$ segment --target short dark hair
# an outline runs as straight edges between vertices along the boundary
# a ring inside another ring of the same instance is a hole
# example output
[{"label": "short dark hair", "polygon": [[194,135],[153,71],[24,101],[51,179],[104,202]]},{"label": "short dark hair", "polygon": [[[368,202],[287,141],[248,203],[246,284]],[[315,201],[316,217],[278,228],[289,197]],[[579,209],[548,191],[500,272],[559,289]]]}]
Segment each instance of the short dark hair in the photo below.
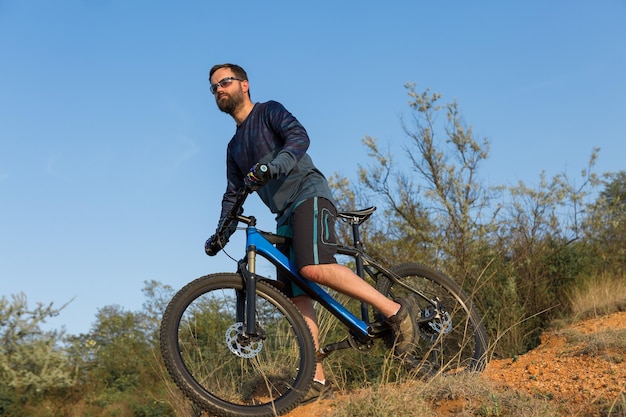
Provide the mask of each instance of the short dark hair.
[{"label": "short dark hair", "polygon": [[215,65],[211,68],[209,76],[210,79],[214,73],[218,70],[223,68],[227,68],[231,70],[236,77],[241,79],[244,80],[248,80],[248,77],[246,71],[241,67],[235,64],[225,63],[226,64],[221,64]]},{"label": "short dark hair", "polygon": [[[213,74],[218,70],[223,68],[227,68],[231,70],[235,76],[237,78],[248,81],[248,77],[246,71],[241,67],[235,64],[226,63],[222,64],[215,65],[211,68],[209,76],[209,83]],[[251,99],[250,89],[248,89],[248,95]]]}]

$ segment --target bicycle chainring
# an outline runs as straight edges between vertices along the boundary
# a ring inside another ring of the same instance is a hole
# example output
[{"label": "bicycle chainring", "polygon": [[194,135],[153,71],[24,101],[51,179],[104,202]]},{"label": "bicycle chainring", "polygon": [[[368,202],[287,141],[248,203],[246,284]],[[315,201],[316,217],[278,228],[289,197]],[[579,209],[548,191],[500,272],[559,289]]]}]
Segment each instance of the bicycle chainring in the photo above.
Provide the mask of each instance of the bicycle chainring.
[{"label": "bicycle chainring", "polygon": [[360,341],[350,332],[348,336],[348,341],[351,348],[362,354],[366,354],[367,353],[372,349],[373,345],[372,340],[370,340],[366,342],[365,343]]}]

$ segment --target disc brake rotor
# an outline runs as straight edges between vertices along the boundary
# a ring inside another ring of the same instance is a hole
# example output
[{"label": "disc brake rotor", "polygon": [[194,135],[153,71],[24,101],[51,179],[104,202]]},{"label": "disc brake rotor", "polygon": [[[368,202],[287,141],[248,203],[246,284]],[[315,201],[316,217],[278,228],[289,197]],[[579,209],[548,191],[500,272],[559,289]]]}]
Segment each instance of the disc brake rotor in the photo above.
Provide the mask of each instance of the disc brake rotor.
[{"label": "disc brake rotor", "polygon": [[434,331],[440,334],[443,333],[445,334],[450,332],[452,328],[452,322],[449,313],[446,312],[441,315],[437,319],[430,322],[428,324]]},{"label": "disc brake rotor", "polygon": [[228,328],[225,335],[226,343],[230,351],[238,357],[247,358],[256,357],[262,349],[262,340],[254,340],[256,341],[247,340],[245,344],[242,343],[243,338],[242,337],[244,326],[243,322],[237,322]]},{"label": "disc brake rotor", "polygon": [[[421,332],[423,337],[427,340],[432,340],[440,335],[449,333],[452,329],[452,321],[448,312],[444,312],[438,314],[431,320],[427,322],[420,325]],[[427,317],[431,314],[427,308],[424,313]]]}]

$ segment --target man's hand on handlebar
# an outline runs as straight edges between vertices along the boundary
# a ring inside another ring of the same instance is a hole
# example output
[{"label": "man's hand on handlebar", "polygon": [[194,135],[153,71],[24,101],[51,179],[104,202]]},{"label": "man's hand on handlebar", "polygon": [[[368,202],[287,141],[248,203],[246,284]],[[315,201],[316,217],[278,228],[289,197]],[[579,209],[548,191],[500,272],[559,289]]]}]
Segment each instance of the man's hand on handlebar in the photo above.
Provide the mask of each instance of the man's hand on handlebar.
[{"label": "man's hand on handlebar", "polygon": [[252,167],[248,173],[244,178],[245,186],[251,191],[255,191],[259,189],[268,182],[271,178],[269,167],[265,164],[257,163]]},{"label": "man's hand on handlebar", "polygon": [[205,243],[205,253],[209,256],[215,256],[224,246],[226,242],[224,238],[220,237],[216,234],[213,234]]}]

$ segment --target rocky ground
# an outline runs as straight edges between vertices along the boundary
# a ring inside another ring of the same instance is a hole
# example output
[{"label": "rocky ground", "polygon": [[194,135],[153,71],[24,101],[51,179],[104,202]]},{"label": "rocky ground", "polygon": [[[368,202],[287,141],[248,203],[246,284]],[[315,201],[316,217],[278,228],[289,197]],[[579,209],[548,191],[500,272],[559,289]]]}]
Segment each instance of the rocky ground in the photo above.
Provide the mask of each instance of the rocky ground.
[{"label": "rocky ground", "polygon": [[[541,345],[526,354],[513,358],[492,360],[481,377],[493,382],[502,390],[516,390],[547,401],[562,412],[561,416],[603,416],[606,409],[617,400],[623,402],[626,388],[626,357],[623,343],[615,345],[615,336],[608,336],[607,330],[626,329],[626,312],[619,312],[609,316],[596,318],[579,322],[560,329],[547,332],[543,335]],[[318,403],[300,407],[288,414],[289,417],[320,417],[329,415],[333,405],[331,401],[325,401]],[[454,415],[453,407],[447,407],[441,407],[439,415]],[[343,392],[337,395],[334,401],[345,401],[350,394]],[[612,416],[624,415],[625,409],[619,408]]]},{"label": "rocky ground", "polygon": [[[604,331],[611,329],[626,329],[626,311],[607,316],[584,321],[562,329],[545,333],[539,347],[517,358],[492,361],[483,376],[505,386],[537,396],[541,396],[561,404],[565,415],[597,415],[597,410],[614,401],[626,391],[626,360],[622,346],[621,351],[612,348],[610,343],[605,343]],[[570,339],[586,339],[577,342]],[[579,335],[593,335],[586,338]]]}]

